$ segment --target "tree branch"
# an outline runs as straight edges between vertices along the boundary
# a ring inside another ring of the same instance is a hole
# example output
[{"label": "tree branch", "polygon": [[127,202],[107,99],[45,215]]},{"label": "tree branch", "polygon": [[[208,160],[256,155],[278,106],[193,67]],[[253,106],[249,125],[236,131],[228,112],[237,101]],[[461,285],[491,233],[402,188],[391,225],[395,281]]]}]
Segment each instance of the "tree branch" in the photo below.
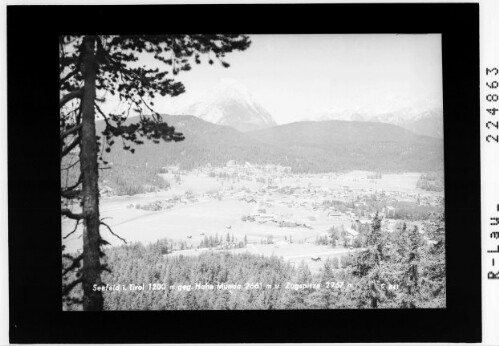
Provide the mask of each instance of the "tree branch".
[{"label": "tree branch", "polygon": [[79,136],[75,139],[74,139],[72,143],[64,149],[62,150],[61,155],[61,159],[74,149],[79,143],[81,139]]},{"label": "tree branch", "polygon": [[94,103],[94,105],[97,111],[102,115],[105,122],[108,126],[115,128],[115,126],[113,126],[109,123],[107,115],[105,114],[97,104],[98,103]]},{"label": "tree branch", "polygon": [[80,89],[72,91],[65,95],[60,99],[60,108],[66,104],[68,102],[75,98],[81,98],[81,97],[83,94],[83,88],[80,88]]},{"label": "tree branch", "polygon": [[101,221],[100,220],[100,224],[106,227],[107,227],[107,228],[110,232],[112,234],[121,240],[126,244],[127,244],[126,240],[122,238],[113,232],[109,226],[105,223]]},{"label": "tree branch", "polygon": [[82,282],[82,278],[80,278],[76,280],[64,287],[62,291],[62,295],[64,296],[68,294],[76,285]]},{"label": "tree branch", "polygon": [[68,273],[74,269],[78,268],[80,266],[79,262],[83,259],[83,254],[80,254],[79,256],[73,259],[72,263],[69,267],[65,269],[62,275],[63,276],[64,276]]},{"label": "tree branch", "polygon": [[143,98],[142,96],[139,96],[143,103],[154,115],[158,117],[159,115],[159,113],[157,112],[149,106]]},{"label": "tree branch", "polygon": [[69,233],[65,236],[64,235],[63,239],[66,239],[72,234],[76,231],[80,221],[80,219],[78,219],[75,226],[73,231]]},{"label": "tree branch", "polygon": [[62,215],[67,217],[71,219],[78,220],[84,219],[85,215],[84,213],[76,214],[69,210],[70,209],[64,208],[60,210]]},{"label": "tree branch", "polygon": [[82,183],[82,176],[80,173],[78,180],[75,184],[71,186],[66,188],[67,189],[61,189],[61,194],[67,193],[68,192],[74,189]]},{"label": "tree branch", "polygon": [[61,196],[68,199],[73,199],[77,197],[81,194],[81,190],[73,190],[75,191],[67,190],[61,190]]},{"label": "tree branch", "polygon": [[68,170],[72,168],[79,163],[80,163],[80,160],[76,160],[75,162],[66,167],[60,169],[63,170]]},{"label": "tree branch", "polygon": [[60,84],[61,86],[68,80],[74,76],[78,73],[78,70],[76,69],[74,70],[66,75],[66,76],[60,79]]},{"label": "tree branch", "polygon": [[63,139],[69,135],[79,130],[82,126],[81,122],[80,124],[79,124],[68,130],[61,133],[60,138]]}]

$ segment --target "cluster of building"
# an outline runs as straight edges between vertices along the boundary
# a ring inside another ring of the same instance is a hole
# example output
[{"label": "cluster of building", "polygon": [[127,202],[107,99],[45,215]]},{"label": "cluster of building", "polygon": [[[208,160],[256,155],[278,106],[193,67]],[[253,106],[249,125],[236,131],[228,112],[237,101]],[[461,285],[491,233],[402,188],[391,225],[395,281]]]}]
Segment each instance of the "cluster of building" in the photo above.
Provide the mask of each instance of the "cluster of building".
[{"label": "cluster of building", "polygon": [[320,185],[321,178],[334,180],[339,176],[334,173],[320,174],[302,174],[292,173],[290,168],[277,165],[255,165],[247,163],[239,164],[230,160],[225,167],[213,167],[209,165],[184,173],[177,167],[165,167],[166,171],[179,175],[190,174],[214,178],[221,182],[241,182],[240,184],[226,183],[214,191],[196,194],[189,192],[164,200],[155,201],[146,205],[128,205],[131,207],[149,210],[160,210],[169,209],[179,205],[184,205],[213,200],[236,200],[247,203],[252,211],[241,216],[242,221],[263,224],[271,224],[281,227],[295,227],[312,228],[315,220],[291,217],[287,214],[276,212],[277,207],[287,207],[307,211],[307,215],[316,215],[331,221],[331,225],[344,225],[344,237],[350,246],[358,235],[358,228],[372,223],[373,210],[378,211],[378,215],[383,218],[382,227],[389,232],[397,227],[397,206],[405,203],[412,206],[427,206],[434,207],[443,206],[444,200],[442,193],[430,193],[414,190],[398,190],[388,191],[373,187],[357,187],[353,184],[334,187]]},{"label": "cluster of building", "polygon": [[265,212],[252,213],[254,214],[246,215],[242,216],[242,221],[247,222],[254,222],[262,224],[267,223],[272,223],[280,227],[294,227],[313,228],[305,222],[301,221],[292,220],[287,218],[282,215],[268,214]]}]

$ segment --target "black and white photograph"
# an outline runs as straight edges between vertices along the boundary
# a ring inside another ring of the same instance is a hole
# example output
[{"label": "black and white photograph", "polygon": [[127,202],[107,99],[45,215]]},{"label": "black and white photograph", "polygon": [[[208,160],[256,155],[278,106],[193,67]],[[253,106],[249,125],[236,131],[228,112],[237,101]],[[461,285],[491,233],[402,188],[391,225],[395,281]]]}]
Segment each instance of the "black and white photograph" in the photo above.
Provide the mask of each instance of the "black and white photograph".
[{"label": "black and white photograph", "polygon": [[497,63],[483,63],[483,11],[490,7],[475,3],[215,3],[7,6],[7,136],[3,137],[7,165],[8,238],[4,240],[8,263],[8,331],[10,343],[228,344],[275,343],[418,343],[489,342],[491,337],[495,277],[498,205],[489,182],[495,171],[485,164],[496,156]]},{"label": "black and white photograph", "polygon": [[59,37],[59,73],[62,276],[62,311],[115,310],[223,310],[446,309],[446,263],[442,57],[442,34],[167,34],[162,35],[68,35]]}]

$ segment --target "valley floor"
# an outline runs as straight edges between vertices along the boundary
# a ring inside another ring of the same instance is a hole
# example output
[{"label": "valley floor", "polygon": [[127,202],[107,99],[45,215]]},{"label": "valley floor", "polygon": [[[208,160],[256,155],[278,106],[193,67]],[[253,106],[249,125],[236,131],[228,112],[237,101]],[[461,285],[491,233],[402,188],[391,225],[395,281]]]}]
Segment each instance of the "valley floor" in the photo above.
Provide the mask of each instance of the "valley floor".
[{"label": "valley floor", "polygon": [[[160,239],[168,238],[183,245],[167,256],[195,256],[204,251],[200,243],[209,236],[226,239],[227,233],[233,242],[246,242],[244,248],[228,248],[233,253],[247,252],[268,256],[275,255],[293,263],[304,261],[313,271],[317,271],[325,259],[347,255],[352,251],[351,242],[334,247],[318,244],[316,240],[320,237],[327,237],[331,227],[351,231],[360,223],[367,223],[369,219],[367,209],[365,218],[354,213],[355,208],[366,208],[367,200],[373,196],[383,196],[387,203],[391,201],[436,204],[443,199],[443,193],[426,191],[416,188],[416,183],[420,177],[420,173],[387,174],[377,179],[370,179],[373,173],[358,171],[342,174],[298,175],[270,168],[257,169],[244,167],[231,167],[222,169],[208,168],[183,173],[176,182],[172,173],[162,175],[171,183],[171,188],[165,191],[129,196],[106,197],[101,199],[101,215],[114,232],[129,242],[152,243]],[[68,252],[82,251],[81,227],[63,242]],[[124,244],[103,227],[102,235],[112,246]],[[74,221],[62,219],[62,237],[74,230]],[[395,227],[395,220],[386,219],[384,225],[386,231]],[[332,200],[343,205],[351,205],[351,209],[327,204]]]}]

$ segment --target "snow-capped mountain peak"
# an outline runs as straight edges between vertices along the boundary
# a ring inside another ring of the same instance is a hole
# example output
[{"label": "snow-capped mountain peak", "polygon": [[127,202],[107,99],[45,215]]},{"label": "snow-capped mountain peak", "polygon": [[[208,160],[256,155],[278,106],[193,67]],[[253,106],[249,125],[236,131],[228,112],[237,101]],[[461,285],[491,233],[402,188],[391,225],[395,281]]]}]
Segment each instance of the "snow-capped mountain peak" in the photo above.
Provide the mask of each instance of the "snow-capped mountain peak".
[{"label": "snow-capped mountain peak", "polygon": [[276,124],[270,113],[254,99],[246,87],[235,79],[226,78],[221,80],[216,86],[199,99],[184,109],[181,114],[194,115],[204,120],[217,124],[230,126],[244,132],[254,130],[275,126]]},{"label": "snow-capped mountain peak", "polygon": [[443,117],[441,107],[435,107],[429,106],[427,107],[406,107],[394,109],[378,110],[368,109],[364,109],[357,107],[347,108],[331,107],[327,109],[317,110],[309,114],[308,118],[317,121],[335,120],[352,121],[358,121],[381,122],[396,125],[402,127],[420,135],[430,136],[440,138],[443,136]]}]

